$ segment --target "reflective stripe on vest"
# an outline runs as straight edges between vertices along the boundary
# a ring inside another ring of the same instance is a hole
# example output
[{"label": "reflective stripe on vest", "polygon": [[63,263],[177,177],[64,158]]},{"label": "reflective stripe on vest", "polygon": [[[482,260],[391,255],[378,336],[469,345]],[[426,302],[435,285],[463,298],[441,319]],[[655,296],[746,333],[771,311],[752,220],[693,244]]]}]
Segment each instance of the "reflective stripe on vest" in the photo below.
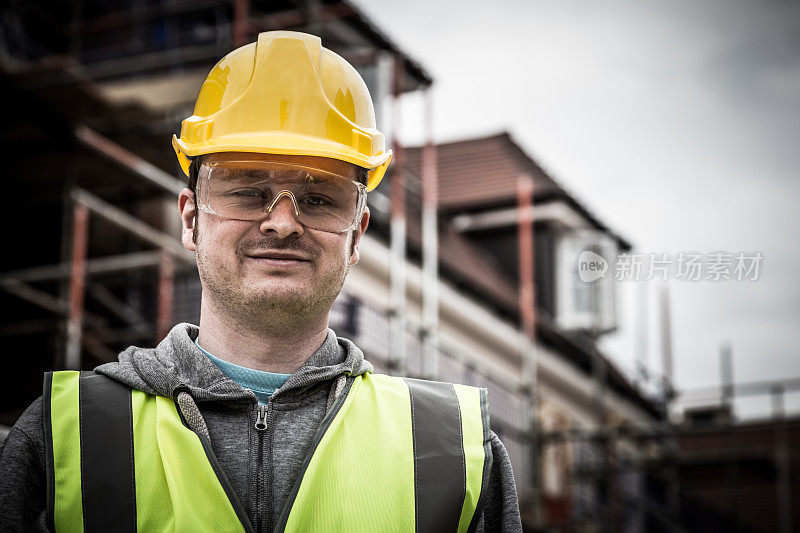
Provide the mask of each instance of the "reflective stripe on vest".
[{"label": "reflective stripe on vest", "polygon": [[52,428],[52,440],[47,442],[48,454],[48,512],[56,531],[243,531],[247,518],[243,512],[237,513],[236,496],[215,461],[209,458],[210,443],[182,424],[173,400],[128,388],[105,376],[91,372],[63,371],[45,375],[43,406],[48,405],[44,426]]},{"label": "reflective stripe on vest", "polygon": [[[338,531],[359,532],[394,531],[472,531],[476,526],[491,464],[486,389],[369,373],[354,378],[322,421],[297,482],[278,517],[275,531]],[[45,375],[43,411],[47,448],[48,514],[57,531],[182,531],[187,530],[252,531],[252,527],[211,450],[210,443],[184,425],[173,400],[130,389],[100,374],[65,371]]]}]

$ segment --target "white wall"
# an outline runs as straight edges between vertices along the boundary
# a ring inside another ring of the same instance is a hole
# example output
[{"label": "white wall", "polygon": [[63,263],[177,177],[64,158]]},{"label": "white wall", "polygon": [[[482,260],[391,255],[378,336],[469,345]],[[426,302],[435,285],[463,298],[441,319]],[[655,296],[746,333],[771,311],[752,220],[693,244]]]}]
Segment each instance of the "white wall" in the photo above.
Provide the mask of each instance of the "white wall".
[{"label": "white wall", "polygon": [[[518,328],[501,318],[474,298],[461,294],[447,282],[440,279],[439,294],[440,329],[439,334],[441,343],[458,350],[459,354],[480,372],[488,375],[511,390],[518,390],[522,368],[520,354],[521,337]],[[545,346],[537,345],[539,388],[543,403],[567,416],[575,426],[587,428],[595,426],[595,407],[594,385],[591,377],[580,371],[561,356]],[[352,269],[345,284],[344,291],[380,309],[387,309],[389,305],[389,248],[382,242],[366,233],[360,246],[361,262]],[[407,278],[407,319],[410,327],[419,326],[421,318],[421,269],[409,263],[406,268]],[[650,416],[633,403],[612,391],[606,387],[607,408],[620,418],[634,422],[647,422]]]}]

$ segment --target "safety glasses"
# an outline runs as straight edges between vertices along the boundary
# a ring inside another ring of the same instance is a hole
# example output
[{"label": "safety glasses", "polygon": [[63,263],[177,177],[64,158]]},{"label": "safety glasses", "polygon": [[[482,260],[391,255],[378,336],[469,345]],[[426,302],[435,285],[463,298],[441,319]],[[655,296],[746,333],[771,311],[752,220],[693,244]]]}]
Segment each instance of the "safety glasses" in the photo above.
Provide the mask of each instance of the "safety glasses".
[{"label": "safety glasses", "polygon": [[304,227],[338,234],[357,227],[366,205],[366,186],[341,175],[323,169],[281,162],[245,160],[227,161],[203,162],[199,168],[197,190],[199,209],[224,218],[242,220],[257,220],[268,216],[281,200],[289,201],[295,216]]}]

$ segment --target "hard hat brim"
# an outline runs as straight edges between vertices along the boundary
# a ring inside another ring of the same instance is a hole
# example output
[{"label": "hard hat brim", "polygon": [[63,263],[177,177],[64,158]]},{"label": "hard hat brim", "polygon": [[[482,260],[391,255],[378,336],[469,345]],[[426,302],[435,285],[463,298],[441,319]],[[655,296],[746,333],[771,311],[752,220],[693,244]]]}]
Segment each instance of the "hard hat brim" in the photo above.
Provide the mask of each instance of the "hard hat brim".
[{"label": "hard hat brim", "polygon": [[340,144],[300,135],[288,133],[264,133],[258,134],[229,135],[190,146],[173,134],[172,144],[184,173],[188,176],[192,157],[211,153],[226,152],[243,152],[326,157],[348,162],[369,170],[367,191],[371,191],[379,184],[392,158],[392,151],[388,150],[380,155],[369,158],[354,150],[349,150]]}]

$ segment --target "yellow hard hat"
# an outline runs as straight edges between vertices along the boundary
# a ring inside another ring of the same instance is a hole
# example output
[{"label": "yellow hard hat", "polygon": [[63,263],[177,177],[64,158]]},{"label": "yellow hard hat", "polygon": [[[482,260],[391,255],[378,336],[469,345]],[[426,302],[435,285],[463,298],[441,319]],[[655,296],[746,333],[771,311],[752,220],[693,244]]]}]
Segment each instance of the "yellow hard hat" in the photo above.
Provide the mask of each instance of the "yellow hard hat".
[{"label": "yellow hard hat", "polygon": [[356,70],[343,58],[322,46],[319,36],[289,31],[260,32],[256,42],[241,47],[229,53],[213,67],[200,89],[192,115],[183,121],[180,138],[173,135],[172,143],[183,171],[188,175],[191,157],[209,153],[234,151],[329,157],[345,161],[369,169],[367,191],[374,189],[381,180],[392,158],[391,150],[386,150],[384,135],[376,129],[374,109],[366,84]]}]

